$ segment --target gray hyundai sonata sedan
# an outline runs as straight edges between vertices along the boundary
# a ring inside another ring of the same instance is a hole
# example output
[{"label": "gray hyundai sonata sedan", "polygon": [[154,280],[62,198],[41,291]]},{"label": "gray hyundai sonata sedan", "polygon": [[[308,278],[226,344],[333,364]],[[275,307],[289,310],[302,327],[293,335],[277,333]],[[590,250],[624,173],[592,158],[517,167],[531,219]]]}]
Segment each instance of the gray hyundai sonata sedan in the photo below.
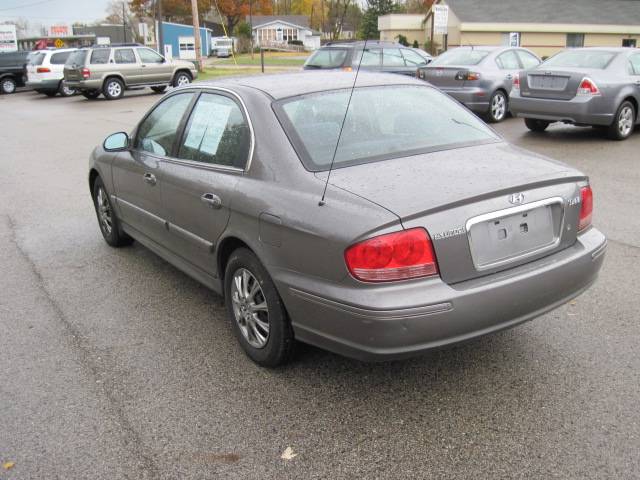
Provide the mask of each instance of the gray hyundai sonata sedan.
[{"label": "gray hyundai sonata sedan", "polygon": [[89,184],[102,234],[109,245],[119,247],[136,240],[225,298],[231,325],[243,350],[258,364],[272,367],[290,360],[296,340],[364,360],[381,360],[406,357],[517,325],[557,307],[583,292],[595,281],[606,251],[606,237],[591,225],[593,199],[587,176],[557,161],[513,147],[460,104],[424,82],[407,77],[361,72],[353,90],[354,72],[315,72],[245,78],[179,87],[161,99],[130,133],[114,133],[90,155]]}]

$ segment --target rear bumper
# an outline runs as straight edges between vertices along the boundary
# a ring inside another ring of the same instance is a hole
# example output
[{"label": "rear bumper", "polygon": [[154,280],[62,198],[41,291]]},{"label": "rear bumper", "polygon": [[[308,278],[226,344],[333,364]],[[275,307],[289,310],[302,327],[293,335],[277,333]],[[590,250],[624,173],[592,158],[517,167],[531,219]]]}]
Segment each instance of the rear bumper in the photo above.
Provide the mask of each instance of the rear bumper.
[{"label": "rear bumper", "polygon": [[473,88],[456,88],[454,89],[440,88],[440,90],[457,100],[471,110],[477,113],[486,113],[489,109],[489,103],[490,93],[481,88],[475,87]]},{"label": "rear bumper", "polygon": [[570,100],[561,100],[534,98],[527,98],[523,97],[518,94],[512,94],[510,101],[510,109],[513,114],[519,117],[538,119],[553,122],[557,121],[574,124],[595,125],[608,126],[613,122],[614,116],[614,112],[603,112],[600,107],[597,97],[576,97]]},{"label": "rear bumper", "polygon": [[100,90],[102,87],[102,79],[77,80],[64,80],[64,81],[67,86],[74,89],[82,91],[87,90]]},{"label": "rear bumper", "polygon": [[541,315],[565,303],[587,289],[596,279],[604,258],[606,239],[598,230],[592,228],[580,236],[574,245],[560,252],[510,270],[454,285],[447,285],[439,279],[432,279],[363,287],[348,287],[331,284],[319,284],[316,279],[300,278],[289,272],[275,272],[274,278],[290,315],[296,338],[300,340],[340,354],[368,361],[376,361],[410,357],[431,349],[463,341],[511,327]]},{"label": "rear bumper", "polygon": [[26,86],[34,89],[41,90],[58,90],[61,79],[46,79],[40,80],[34,79],[30,79],[26,82]]}]

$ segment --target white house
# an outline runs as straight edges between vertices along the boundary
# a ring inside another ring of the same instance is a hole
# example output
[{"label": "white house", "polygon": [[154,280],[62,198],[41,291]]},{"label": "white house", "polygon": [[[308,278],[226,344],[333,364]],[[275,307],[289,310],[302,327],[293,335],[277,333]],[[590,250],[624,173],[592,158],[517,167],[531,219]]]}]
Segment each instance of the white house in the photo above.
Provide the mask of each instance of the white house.
[{"label": "white house", "polygon": [[[253,16],[251,20],[254,40],[255,44],[262,47],[285,47],[292,41],[300,41],[306,50],[314,50],[320,48],[320,33],[313,30],[309,27],[308,17],[300,15],[283,15],[281,16]],[[250,20],[247,16],[247,24]]]}]

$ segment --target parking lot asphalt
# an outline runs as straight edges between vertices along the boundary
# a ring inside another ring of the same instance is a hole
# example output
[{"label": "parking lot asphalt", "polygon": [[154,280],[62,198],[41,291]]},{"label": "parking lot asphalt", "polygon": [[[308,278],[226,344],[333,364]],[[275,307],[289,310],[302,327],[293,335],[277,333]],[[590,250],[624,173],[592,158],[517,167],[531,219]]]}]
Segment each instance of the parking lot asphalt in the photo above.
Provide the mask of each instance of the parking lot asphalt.
[{"label": "parking lot asphalt", "polygon": [[[303,345],[292,365],[276,370],[262,370],[245,357],[232,334],[221,299],[138,244],[113,250],[102,241],[89,195],[86,173],[88,153],[109,133],[129,129],[159,97],[146,91],[129,93],[120,101],[48,98],[30,92],[0,96],[0,392],[0,479],[305,479],[310,478],[627,479],[640,478],[640,131],[625,142],[611,142],[592,129],[553,125],[546,134],[529,133],[520,119],[510,119],[496,127],[510,142],[574,165],[590,175],[595,195],[594,223],[609,237],[608,253],[598,283],[574,302],[520,327],[407,361],[368,365]],[[292,459],[280,458],[289,446]],[[3,462],[16,462],[10,470],[2,467]]]}]

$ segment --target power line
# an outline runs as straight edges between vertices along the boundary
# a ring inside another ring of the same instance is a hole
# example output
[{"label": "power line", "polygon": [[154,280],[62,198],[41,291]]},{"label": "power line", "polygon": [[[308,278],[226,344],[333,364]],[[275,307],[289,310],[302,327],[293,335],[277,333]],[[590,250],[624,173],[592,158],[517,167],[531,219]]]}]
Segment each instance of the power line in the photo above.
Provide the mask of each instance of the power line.
[{"label": "power line", "polygon": [[13,7],[5,8],[1,8],[0,11],[2,11],[15,10],[29,7],[51,2],[56,0],[41,0],[41,1],[23,5]]}]

